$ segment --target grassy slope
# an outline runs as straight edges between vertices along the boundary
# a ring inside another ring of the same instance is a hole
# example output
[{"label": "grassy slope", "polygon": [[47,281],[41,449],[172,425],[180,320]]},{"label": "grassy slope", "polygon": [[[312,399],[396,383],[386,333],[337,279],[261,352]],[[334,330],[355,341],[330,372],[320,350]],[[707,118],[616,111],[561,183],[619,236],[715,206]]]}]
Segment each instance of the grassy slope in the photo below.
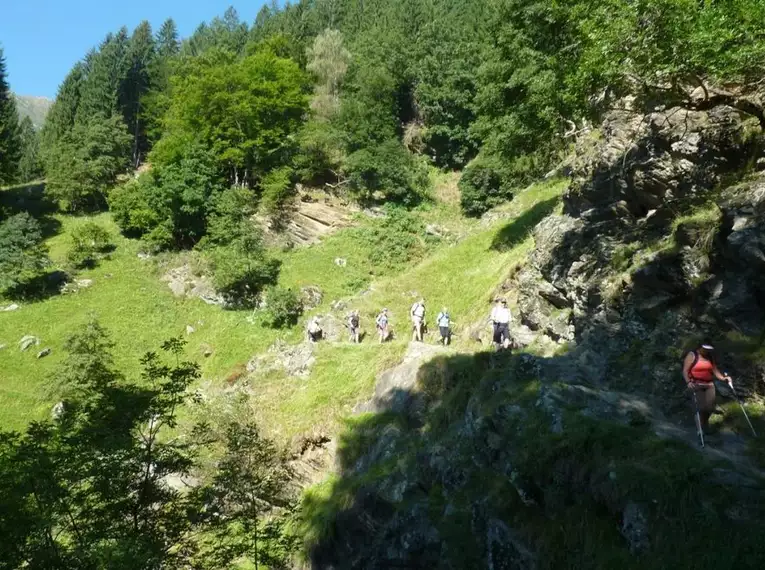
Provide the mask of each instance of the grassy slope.
[{"label": "grassy slope", "polygon": [[[280,338],[292,343],[301,340],[300,328],[280,332],[262,328],[249,312],[225,311],[196,299],[177,299],[159,278],[164,270],[158,263],[137,258],[139,243],[120,237],[108,213],[95,218],[113,231],[117,248],[112,257],[93,270],[84,271],[77,277],[93,279],[92,287],[70,295],[60,295],[41,302],[25,304],[18,311],[0,314],[0,342],[9,346],[0,352],[0,403],[3,411],[2,427],[19,429],[31,418],[45,416],[54,397],[46,392],[46,382],[64,356],[64,340],[93,312],[113,334],[119,368],[134,371],[141,356],[171,336],[184,335],[186,325],[193,325],[197,331],[188,337],[188,355],[201,363],[204,378],[219,386],[229,373]],[[370,394],[376,374],[398,361],[408,341],[406,316],[414,290],[428,299],[430,327],[438,307],[448,305],[459,328],[472,322],[487,312],[490,293],[512,265],[521,260],[532,245],[528,227],[516,228],[517,238],[511,248],[495,248],[497,236],[514,224],[505,220],[483,228],[478,222],[459,219],[453,200],[420,211],[423,219],[467,236],[456,243],[444,244],[420,264],[374,282],[371,294],[351,300],[351,306],[361,309],[366,330],[371,328],[375,312],[384,305],[391,309],[394,325],[400,333],[395,341],[380,348],[371,336],[359,347],[343,343],[319,346],[316,364],[309,379],[288,379],[278,373],[257,380],[254,387],[256,411],[267,424],[267,430],[287,437],[312,428],[335,425],[356,401]],[[282,286],[318,285],[324,290],[324,304],[317,311],[326,311],[331,300],[350,295],[371,273],[367,252],[342,231],[315,246],[283,255]],[[559,182],[531,188],[515,200],[514,213],[519,214],[538,203],[556,198],[564,187]],[[68,248],[69,232],[86,218],[61,217],[62,229],[49,242],[52,260],[61,265]],[[37,335],[54,353],[38,361],[33,350],[21,354],[15,344],[25,334]],[[201,358],[201,344],[213,346],[214,354],[206,359]],[[342,269],[334,264],[335,257],[345,257],[349,263]],[[439,185],[446,188],[454,181],[449,177]]]}]

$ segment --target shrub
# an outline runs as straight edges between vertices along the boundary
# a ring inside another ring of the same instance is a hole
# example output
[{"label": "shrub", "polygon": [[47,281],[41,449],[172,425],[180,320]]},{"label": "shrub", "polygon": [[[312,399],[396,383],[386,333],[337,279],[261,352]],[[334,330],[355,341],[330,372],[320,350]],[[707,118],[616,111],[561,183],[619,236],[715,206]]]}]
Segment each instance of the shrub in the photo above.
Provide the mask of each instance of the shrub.
[{"label": "shrub", "polygon": [[267,256],[262,244],[262,239],[256,227],[252,226],[248,234],[241,237],[227,245],[217,247],[211,250],[209,258],[213,274],[213,283],[217,291],[222,294],[228,305],[243,308],[251,308],[256,305],[261,293],[266,286],[275,284],[278,277],[280,262]]},{"label": "shrub", "polygon": [[300,297],[291,289],[286,289],[279,287],[272,287],[267,294],[266,324],[273,328],[282,328],[296,325],[303,312],[303,306]]},{"label": "shrub", "polygon": [[50,264],[39,223],[26,212],[12,216],[0,223],[0,292],[6,292],[12,288],[18,288],[42,273],[46,266]]},{"label": "shrub", "polygon": [[295,186],[292,179],[293,173],[292,168],[284,166],[273,170],[264,176],[261,182],[262,194],[262,205],[266,214],[280,221],[284,214],[284,207],[295,194]]},{"label": "shrub", "polygon": [[459,182],[459,187],[461,195],[461,205],[465,214],[471,216],[478,216],[492,208],[512,198],[512,192],[509,188],[505,178],[505,174],[498,160],[479,156],[466,167]]},{"label": "shrub", "polygon": [[337,173],[340,169],[343,153],[340,135],[330,122],[316,120],[307,122],[298,134],[298,140],[299,150],[293,161],[298,180],[306,184],[318,186],[328,182],[334,182],[337,178]]},{"label": "shrub", "polygon": [[409,206],[417,205],[426,194],[428,183],[427,171],[397,140],[392,139],[379,145],[361,149],[349,155],[343,168],[349,178],[351,191],[358,200],[371,201],[378,192],[387,200]]},{"label": "shrub", "polygon": [[254,226],[249,218],[254,214],[254,195],[250,189],[239,187],[235,187],[224,190],[216,196],[207,221],[207,233],[197,246],[203,248],[213,245],[227,245],[233,242],[244,238],[251,233]]},{"label": "shrub", "polygon": [[117,222],[123,232],[142,237],[158,249],[193,246],[205,235],[207,228],[207,216],[213,211],[217,197],[223,190],[221,178],[216,168],[211,154],[198,146],[187,147],[180,161],[156,169],[114,190],[110,196],[110,206]]},{"label": "shrub", "polygon": [[368,249],[370,261],[376,266],[391,269],[401,265],[414,262],[420,260],[426,253],[431,240],[438,238],[424,237],[424,227],[421,221],[414,215],[401,208],[391,207],[388,211],[388,215],[373,226],[364,227],[357,230],[357,239]]},{"label": "shrub", "polygon": [[72,231],[71,237],[72,244],[67,255],[67,261],[75,267],[91,267],[95,266],[99,259],[108,253],[113,247],[110,233],[104,228],[98,224],[92,221],[86,223]]}]

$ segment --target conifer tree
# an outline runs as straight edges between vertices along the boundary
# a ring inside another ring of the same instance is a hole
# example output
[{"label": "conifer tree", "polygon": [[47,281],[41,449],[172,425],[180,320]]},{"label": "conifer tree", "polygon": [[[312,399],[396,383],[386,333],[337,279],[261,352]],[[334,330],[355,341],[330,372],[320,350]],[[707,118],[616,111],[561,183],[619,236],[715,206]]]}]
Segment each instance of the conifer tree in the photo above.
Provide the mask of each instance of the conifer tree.
[{"label": "conifer tree", "polygon": [[15,179],[21,150],[19,136],[18,115],[14,98],[6,78],[5,58],[0,48],[0,185],[7,184]]},{"label": "conifer tree", "polygon": [[31,119],[27,115],[21,122],[19,128],[19,137],[21,150],[18,171],[18,180],[21,182],[29,182],[38,179],[42,176],[42,167],[39,154],[39,133],[35,130]]},{"label": "conifer tree", "polygon": [[177,26],[172,18],[168,18],[162,25],[156,37],[156,47],[157,55],[161,58],[169,58],[177,55],[180,49],[180,44],[178,36]]},{"label": "conifer tree", "polygon": [[117,34],[109,34],[101,45],[99,51],[86,59],[87,72],[81,93],[81,103],[78,109],[77,122],[86,122],[92,117],[99,115],[110,116],[119,109],[120,96],[128,75],[129,65],[127,54],[129,45],[129,41],[127,29],[123,27]]},{"label": "conifer tree", "polygon": [[127,55],[129,63],[128,75],[121,94],[123,115],[129,131],[134,138],[131,157],[133,166],[137,167],[141,158],[148,151],[145,122],[141,116],[143,101],[151,86],[151,72],[153,61],[155,57],[155,45],[150,24],[146,21],[142,21],[138,26],[131,37]]},{"label": "conifer tree", "polygon": [[60,86],[55,100],[49,111],[41,133],[41,149],[44,154],[54,147],[60,139],[74,127],[81,96],[81,89],[85,74],[86,63],[78,61],[69,73]]}]

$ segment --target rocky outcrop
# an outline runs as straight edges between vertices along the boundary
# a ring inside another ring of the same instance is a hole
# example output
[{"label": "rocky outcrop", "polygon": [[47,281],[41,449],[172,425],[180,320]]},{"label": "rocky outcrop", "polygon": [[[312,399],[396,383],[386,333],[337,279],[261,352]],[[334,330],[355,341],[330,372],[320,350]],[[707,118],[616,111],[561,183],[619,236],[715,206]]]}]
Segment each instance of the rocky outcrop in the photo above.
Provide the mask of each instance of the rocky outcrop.
[{"label": "rocky outcrop", "polygon": [[[765,331],[765,177],[741,179],[744,166],[759,157],[761,137],[759,119],[724,104],[701,110],[677,107],[641,114],[628,98],[606,117],[599,129],[579,140],[576,157],[569,162],[572,183],[564,199],[564,214],[547,217],[534,230],[536,247],[528,262],[515,278],[521,319],[530,329],[556,342],[570,342],[573,348],[566,363],[555,365],[556,379],[620,386],[639,381],[640,390],[664,396],[667,410],[678,404],[678,368],[682,350],[705,336],[719,340],[732,331],[756,338]],[[734,369],[750,392],[754,389],[755,370],[749,365]]]}]

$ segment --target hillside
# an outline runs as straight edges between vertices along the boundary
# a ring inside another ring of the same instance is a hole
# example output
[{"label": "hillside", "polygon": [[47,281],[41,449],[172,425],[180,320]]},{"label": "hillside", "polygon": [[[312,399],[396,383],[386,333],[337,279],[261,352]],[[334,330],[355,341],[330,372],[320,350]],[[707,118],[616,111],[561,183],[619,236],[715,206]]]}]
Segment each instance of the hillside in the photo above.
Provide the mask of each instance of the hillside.
[{"label": "hillside", "polygon": [[20,118],[29,117],[36,129],[40,129],[44,122],[48,112],[54,101],[45,97],[15,95],[16,105]]}]

